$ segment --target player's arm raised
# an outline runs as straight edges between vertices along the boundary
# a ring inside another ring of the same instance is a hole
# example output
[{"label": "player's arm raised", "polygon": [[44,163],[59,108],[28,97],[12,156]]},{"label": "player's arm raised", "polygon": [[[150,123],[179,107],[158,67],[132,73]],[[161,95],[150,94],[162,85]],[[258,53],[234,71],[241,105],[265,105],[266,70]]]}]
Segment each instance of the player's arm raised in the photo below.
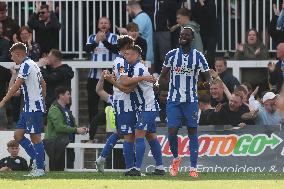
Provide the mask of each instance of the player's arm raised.
[{"label": "player's arm raised", "polygon": [[17,78],[15,82],[12,86],[8,91],[6,95],[2,100],[0,103],[0,108],[4,106],[6,103],[7,102],[10,100],[19,89],[22,84],[23,84],[24,80],[21,78]]}]

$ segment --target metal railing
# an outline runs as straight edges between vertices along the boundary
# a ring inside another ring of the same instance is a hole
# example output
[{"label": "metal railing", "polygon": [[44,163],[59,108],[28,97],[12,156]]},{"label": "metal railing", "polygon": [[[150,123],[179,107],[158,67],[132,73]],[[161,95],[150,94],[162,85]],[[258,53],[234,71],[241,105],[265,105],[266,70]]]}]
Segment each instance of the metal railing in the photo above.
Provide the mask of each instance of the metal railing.
[{"label": "metal railing", "polygon": [[[53,6],[58,14],[59,20],[62,25],[60,32],[59,49],[66,54],[76,54],[81,59],[84,53],[83,48],[88,36],[96,32],[97,21],[99,17],[106,16],[110,18],[111,22],[111,31],[115,33],[115,26],[125,26],[129,19],[126,10],[126,4],[127,0],[82,0],[78,1],[72,0],[56,0],[51,2],[53,2]],[[218,40],[217,51],[221,52],[230,51],[234,51],[237,43],[244,42],[246,37],[246,31],[250,28],[256,28],[260,33],[262,39],[271,51],[273,47],[272,41],[267,32],[267,27],[273,15],[274,15],[272,6],[273,0],[215,0],[216,7],[218,34]],[[29,17],[35,10],[35,0],[6,0],[8,7],[8,15],[17,20],[20,26],[26,25]],[[280,7],[280,0],[276,0],[277,7]],[[187,0],[189,8],[191,0]]]}]

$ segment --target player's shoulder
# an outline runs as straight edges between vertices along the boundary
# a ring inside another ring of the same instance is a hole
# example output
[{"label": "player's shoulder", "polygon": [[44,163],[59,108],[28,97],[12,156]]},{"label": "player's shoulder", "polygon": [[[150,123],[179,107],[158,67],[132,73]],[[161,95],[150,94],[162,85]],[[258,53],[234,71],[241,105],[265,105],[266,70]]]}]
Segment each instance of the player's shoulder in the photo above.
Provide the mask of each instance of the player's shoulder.
[{"label": "player's shoulder", "polygon": [[167,57],[176,56],[174,55],[178,52],[179,48],[175,48],[177,49],[173,49],[169,51],[166,55]]},{"label": "player's shoulder", "polygon": [[203,57],[204,56],[202,52],[197,50],[198,49],[193,48],[192,51],[192,53],[194,53],[198,56],[202,56]]}]

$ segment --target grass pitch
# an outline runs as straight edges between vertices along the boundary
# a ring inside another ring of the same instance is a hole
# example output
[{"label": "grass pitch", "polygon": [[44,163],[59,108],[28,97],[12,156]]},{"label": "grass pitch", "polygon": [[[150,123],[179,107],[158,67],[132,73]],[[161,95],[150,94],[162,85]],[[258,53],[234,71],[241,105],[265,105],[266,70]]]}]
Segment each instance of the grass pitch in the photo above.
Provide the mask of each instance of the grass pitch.
[{"label": "grass pitch", "polygon": [[126,177],[121,173],[106,173],[102,174],[98,173],[60,172],[48,172],[44,177],[38,178],[31,178],[22,176],[27,172],[7,172],[5,173],[0,173],[0,188],[3,189],[67,189],[123,189],[172,189],[198,188],[201,189],[218,189],[227,188],[231,189],[235,188],[240,189],[267,189],[265,188],[274,189],[280,189],[284,187],[284,174],[276,173],[200,173],[200,177],[196,179],[188,177],[188,174],[182,173],[175,177],[174,178],[167,175],[163,177],[157,176],[133,177]]}]

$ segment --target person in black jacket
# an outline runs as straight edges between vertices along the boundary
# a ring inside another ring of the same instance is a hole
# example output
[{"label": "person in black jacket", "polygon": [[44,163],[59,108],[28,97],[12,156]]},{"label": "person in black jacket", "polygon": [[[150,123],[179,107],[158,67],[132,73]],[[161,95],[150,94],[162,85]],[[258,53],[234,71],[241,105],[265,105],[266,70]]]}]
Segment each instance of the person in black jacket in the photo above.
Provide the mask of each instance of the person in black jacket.
[{"label": "person in black jacket", "polygon": [[47,55],[50,51],[52,49],[58,49],[59,45],[59,31],[61,27],[61,25],[56,15],[51,9],[48,5],[41,5],[41,7],[38,0],[36,3],[36,12],[31,15],[28,21],[28,25],[30,28],[35,30],[35,41],[40,44],[39,45],[41,48],[41,52],[42,56],[43,56]]},{"label": "person in black jacket", "polygon": [[1,22],[0,23],[0,62],[8,62],[10,60],[9,55],[10,42],[5,37],[4,39],[3,32],[3,26]]},{"label": "person in black jacket", "polygon": [[269,80],[270,84],[276,87],[275,89],[275,93],[279,93],[280,92],[283,81],[284,75],[284,43],[279,43],[276,50],[277,54],[277,58],[280,60],[275,64],[271,62],[270,61],[268,65],[269,75]]},{"label": "person in black jacket", "polygon": [[215,69],[221,79],[225,84],[231,93],[232,92],[233,92],[236,86],[240,85],[240,84],[236,77],[233,76],[227,68],[227,62],[225,58],[219,57],[220,58],[216,58],[215,63]]},{"label": "person in black jacket", "polygon": [[13,140],[12,140],[7,143],[7,149],[10,154],[11,155],[0,160],[0,171],[28,171],[29,169],[27,163],[27,161],[23,158],[19,156],[18,157],[19,149],[19,144],[17,141]]},{"label": "person in black jacket", "polygon": [[276,6],[276,4],[273,4],[274,14],[274,16],[272,18],[268,27],[268,32],[270,35],[272,39],[276,46],[280,43],[283,42],[284,42],[284,31],[282,30],[277,30],[277,20],[279,16],[278,17],[279,12]]},{"label": "person in black jacket", "polygon": [[47,90],[46,101],[47,110],[51,105],[56,98],[55,93],[55,89],[60,86],[64,86],[71,90],[71,80],[74,76],[74,73],[71,67],[66,64],[62,64],[61,62],[62,58],[62,55],[60,51],[55,49],[52,49],[46,58],[44,58],[40,59],[40,63],[41,63],[47,66],[46,67],[41,69],[42,74],[47,86]]}]

